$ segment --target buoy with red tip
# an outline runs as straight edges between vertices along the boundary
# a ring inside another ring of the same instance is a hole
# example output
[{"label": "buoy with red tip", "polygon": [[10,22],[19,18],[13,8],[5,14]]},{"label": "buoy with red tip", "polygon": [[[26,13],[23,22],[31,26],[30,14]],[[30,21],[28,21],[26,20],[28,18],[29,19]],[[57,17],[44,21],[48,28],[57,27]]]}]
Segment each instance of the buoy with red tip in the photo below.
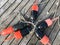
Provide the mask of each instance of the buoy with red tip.
[{"label": "buoy with red tip", "polygon": [[37,4],[33,4],[31,8],[32,12],[31,10],[31,22],[33,22],[37,19],[38,15],[38,10],[39,8]]},{"label": "buoy with red tip", "polygon": [[28,16],[27,14],[27,16],[23,14],[20,12],[20,13],[25,19],[26,20],[34,23],[38,17],[39,16],[38,13],[39,8],[38,5],[38,0],[35,0],[35,3],[32,5],[31,10],[31,16]]},{"label": "buoy with red tip", "polygon": [[29,34],[33,27],[29,26],[26,27],[21,30],[18,30],[14,32],[13,31],[13,36],[10,37],[4,40],[5,41],[9,40],[13,38],[15,38],[17,40],[21,39],[27,35]]},{"label": "buoy with red tip", "polygon": [[49,18],[40,22],[39,21],[37,25],[36,26],[36,30],[35,28],[36,32],[35,30],[36,35],[38,38],[39,40],[40,38],[40,42],[45,45],[47,44],[50,45],[49,41],[49,37],[48,37],[44,34],[44,30],[45,31],[47,27],[51,26],[55,20],[59,19],[59,17],[55,17],[57,18],[51,19]]},{"label": "buoy with red tip", "polygon": [[17,29],[22,29],[27,26],[28,26],[28,23],[20,22],[18,22],[18,23],[12,26],[10,26],[0,32],[1,35],[5,35],[10,34],[13,32],[19,30]]},{"label": "buoy with red tip", "polygon": [[53,23],[55,21],[59,19],[59,16],[54,18],[53,19],[55,12],[51,13],[49,17],[47,17],[49,18],[44,21],[47,23],[48,27],[50,27]]},{"label": "buoy with red tip", "polygon": [[[26,26],[21,25],[24,27],[20,29],[20,28],[17,30],[15,30],[14,35],[15,39],[21,39],[30,33],[33,28],[33,25],[28,23],[26,23],[28,24],[24,23]],[[15,26],[15,28],[16,28],[16,27]]]},{"label": "buoy with red tip", "polygon": [[55,21],[59,19],[59,15],[58,17],[51,19],[49,18],[44,21],[47,23],[48,27],[50,27],[53,23]]},{"label": "buoy with red tip", "polygon": [[49,41],[50,41],[48,37],[45,35],[44,35],[42,39],[41,38],[40,42],[45,45],[47,44],[50,45]]},{"label": "buoy with red tip", "polygon": [[32,8],[31,9],[35,11],[39,11],[37,10],[39,9],[37,4],[33,4]]},{"label": "buoy with red tip", "polygon": [[45,45],[49,43],[50,39],[49,41],[49,37],[48,37],[43,33],[45,32],[38,29],[36,29],[35,33],[38,38],[39,39],[41,43]]},{"label": "buoy with red tip", "polygon": [[[12,26],[10,26],[2,31],[0,34],[4,36],[10,34],[12,34],[13,32],[14,36],[8,38],[3,41],[9,40],[14,37],[14,38],[18,40],[19,39],[21,39],[30,33],[30,32],[33,28],[33,25],[29,23],[23,23],[25,22],[21,23],[20,22]],[[21,28],[21,29],[20,30],[20,28]]]}]

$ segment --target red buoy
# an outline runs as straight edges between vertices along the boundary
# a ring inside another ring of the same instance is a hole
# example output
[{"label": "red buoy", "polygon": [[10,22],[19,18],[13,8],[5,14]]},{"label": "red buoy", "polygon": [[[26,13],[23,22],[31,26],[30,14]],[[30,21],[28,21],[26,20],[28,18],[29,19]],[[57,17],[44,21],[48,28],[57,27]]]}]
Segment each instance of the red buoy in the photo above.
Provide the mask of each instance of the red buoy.
[{"label": "red buoy", "polygon": [[14,35],[15,39],[18,39],[16,40],[21,39],[23,38],[21,33],[19,29],[18,31],[14,32]]},{"label": "red buoy", "polygon": [[14,30],[12,26],[7,27],[9,28],[4,29],[1,33],[1,35],[6,35],[11,33],[15,31]]},{"label": "red buoy", "polygon": [[41,38],[40,42],[45,45],[49,43],[49,39],[45,34],[42,39]]},{"label": "red buoy", "polygon": [[38,11],[38,5],[34,4],[32,7],[32,10],[37,11]]},{"label": "red buoy", "polygon": [[47,23],[48,27],[52,25],[53,23],[54,22],[50,19],[46,19],[45,22]]}]

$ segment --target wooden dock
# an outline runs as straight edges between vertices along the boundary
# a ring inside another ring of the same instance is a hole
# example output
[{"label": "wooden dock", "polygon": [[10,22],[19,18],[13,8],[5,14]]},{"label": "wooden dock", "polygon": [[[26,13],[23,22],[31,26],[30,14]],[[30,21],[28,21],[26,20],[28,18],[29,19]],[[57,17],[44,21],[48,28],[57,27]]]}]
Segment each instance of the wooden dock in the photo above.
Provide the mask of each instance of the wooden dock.
[{"label": "wooden dock", "polygon": [[[20,10],[22,14],[23,13],[26,15],[30,15],[30,12],[29,11],[32,5],[34,4],[35,0],[0,0],[0,31],[4,30],[3,29],[8,27],[8,26],[16,24],[22,17],[21,16],[19,12]],[[48,13],[49,12],[50,13],[56,10],[57,7],[58,9],[57,8],[57,13],[53,15],[57,16],[55,15],[60,15],[60,0],[39,0],[39,12],[39,16],[37,20],[41,20],[47,18],[49,16]],[[34,33],[30,33],[32,34],[29,34],[22,39],[16,41],[16,40],[17,39],[13,38],[10,40],[4,42],[4,38],[5,39],[11,36],[11,33],[10,35],[2,36],[0,34],[0,45],[42,45],[39,41],[37,37],[36,37]],[[55,21],[53,25],[51,27],[46,30],[45,31],[46,35],[50,38],[50,41],[51,45],[60,45],[60,28],[58,24],[59,22],[60,24],[60,22],[56,21]],[[43,2],[46,1],[46,3],[40,4],[42,2]],[[58,2],[59,3],[58,8],[57,6]]]}]

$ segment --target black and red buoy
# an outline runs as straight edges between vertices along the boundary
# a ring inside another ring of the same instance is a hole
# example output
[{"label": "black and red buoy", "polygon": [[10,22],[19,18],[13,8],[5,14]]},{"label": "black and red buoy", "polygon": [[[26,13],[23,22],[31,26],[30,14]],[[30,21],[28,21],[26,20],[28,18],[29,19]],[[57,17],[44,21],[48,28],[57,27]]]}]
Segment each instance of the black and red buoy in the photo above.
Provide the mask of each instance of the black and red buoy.
[{"label": "black and red buoy", "polygon": [[59,17],[55,17],[57,18],[51,19],[49,18],[40,22],[39,21],[37,25],[36,26],[36,30],[35,28],[36,32],[35,30],[36,35],[38,38],[39,40],[40,38],[40,42],[45,45],[47,44],[50,45],[49,41],[50,41],[48,36],[45,35],[44,32],[46,29],[47,28],[51,26],[55,20],[59,19]]},{"label": "black and red buoy", "polygon": [[33,24],[36,19],[37,19],[38,15],[38,10],[39,8],[37,4],[33,4],[33,6],[31,8],[31,15],[30,19],[31,17],[31,22],[33,22]]},{"label": "black and red buoy", "polygon": [[[36,25],[36,32],[35,30],[36,35],[40,41],[41,43],[45,45],[49,43],[50,39],[49,41],[49,37],[44,34],[44,32],[46,29],[48,27],[52,25],[52,20],[48,19],[47,20],[40,22]],[[49,21],[49,22],[48,23],[48,21]]]},{"label": "black and red buoy", "polygon": [[49,43],[50,39],[49,41],[49,37],[45,35],[43,31],[38,30],[37,29],[35,33],[36,35],[40,41],[41,43],[45,45]]},{"label": "black and red buoy", "polygon": [[30,32],[33,28],[32,24],[22,22],[18,22],[18,23],[12,26],[10,26],[2,31],[0,34],[3,35],[5,35],[10,34],[14,32],[14,37],[17,39],[21,38],[25,36],[30,33]]}]

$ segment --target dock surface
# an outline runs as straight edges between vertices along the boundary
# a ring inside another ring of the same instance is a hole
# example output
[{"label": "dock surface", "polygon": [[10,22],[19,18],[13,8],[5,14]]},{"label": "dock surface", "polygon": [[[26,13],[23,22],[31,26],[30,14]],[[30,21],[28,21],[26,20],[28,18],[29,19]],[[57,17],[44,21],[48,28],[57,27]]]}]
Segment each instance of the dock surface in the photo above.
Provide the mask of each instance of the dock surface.
[{"label": "dock surface", "polygon": [[[18,21],[20,21],[20,18],[23,18],[19,12],[19,10],[22,13],[26,15],[30,15],[30,11],[29,10],[31,9],[31,7],[34,4],[35,0],[0,0],[0,31],[1,31],[9,26],[16,24]],[[57,13],[54,14],[55,16],[60,15],[60,0],[39,0],[39,16],[37,20],[41,20],[47,18],[49,15],[48,15],[48,11],[50,13],[54,11],[57,9]],[[29,34],[22,39],[19,40],[17,40],[15,38],[12,38],[11,40],[8,40],[8,41],[4,41],[7,38],[11,36],[11,34],[10,35],[2,36],[2,35],[0,35],[0,45],[44,45],[39,42],[38,38],[36,36],[34,33]],[[60,45],[60,27],[59,25],[60,23],[59,20],[55,21],[51,27],[49,27],[47,30],[45,30],[46,35],[50,38],[50,43],[51,43],[51,45]],[[42,3],[42,2],[46,2],[46,3]],[[41,2],[42,4],[40,4]],[[58,6],[57,5],[58,4]],[[58,8],[58,9],[57,8]]]}]

